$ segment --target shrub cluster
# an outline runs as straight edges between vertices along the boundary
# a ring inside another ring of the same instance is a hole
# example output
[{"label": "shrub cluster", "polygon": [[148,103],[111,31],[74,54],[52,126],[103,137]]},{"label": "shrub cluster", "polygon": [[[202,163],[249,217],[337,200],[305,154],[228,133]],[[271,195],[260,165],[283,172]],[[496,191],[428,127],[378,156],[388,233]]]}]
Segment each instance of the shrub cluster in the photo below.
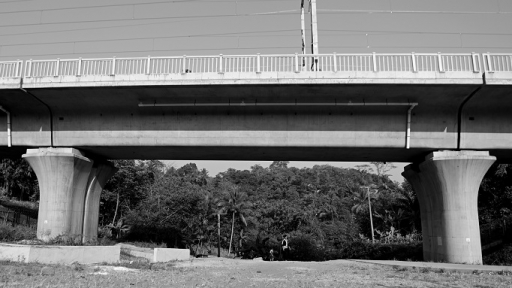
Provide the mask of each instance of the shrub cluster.
[{"label": "shrub cluster", "polygon": [[293,243],[290,247],[291,247],[290,256],[290,260],[303,261],[322,261],[327,260],[326,257],[325,249],[319,245],[313,236],[308,234],[296,234],[292,235]]},{"label": "shrub cluster", "polygon": [[385,260],[417,261],[423,261],[423,250],[421,242],[411,243],[375,243],[375,244],[362,241],[356,241],[351,243],[347,243],[345,247],[337,251],[338,255],[332,255],[331,257],[346,259],[362,259]]},{"label": "shrub cluster", "polygon": [[346,241],[337,247],[329,246],[323,246],[318,238],[313,235],[296,231],[290,234],[291,239],[290,244],[291,249],[290,254],[290,260],[301,261],[322,261],[338,259],[363,259],[384,260],[423,261],[423,249],[421,241],[405,241],[399,242],[395,241],[391,243],[378,242],[373,243],[364,239],[360,239],[352,241]]},{"label": "shrub cluster", "polygon": [[36,239],[36,230],[32,228],[25,226],[18,225],[13,227],[13,226],[1,223],[0,224],[0,241],[5,242],[14,242],[22,240],[29,240]]},{"label": "shrub cluster", "polygon": [[483,256],[483,263],[486,265],[504,265],[508,266],[512,265],[512,244],[508,244],[508,245],[492,253]]}]

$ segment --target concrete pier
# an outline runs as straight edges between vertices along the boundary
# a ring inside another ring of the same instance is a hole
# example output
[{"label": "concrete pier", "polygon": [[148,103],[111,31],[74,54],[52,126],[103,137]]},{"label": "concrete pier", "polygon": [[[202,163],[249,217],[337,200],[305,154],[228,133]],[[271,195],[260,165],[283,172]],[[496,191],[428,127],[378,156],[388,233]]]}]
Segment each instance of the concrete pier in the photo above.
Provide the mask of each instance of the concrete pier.
[{"label": "concrete pier", "polygon": [[100,196],[103,189],[106,183],[115,173],[118,169],[108,162],[103,163],[95,163],[90,174],[87,186],[84,210],[83,230],[82,239],[83,242],[93,241],[97,239],[98,225],[99,214]]},{"label": "concrete pier", "polygon": [[441,151],[430,153],[420,165],[408,165],[402,174],[411,184],[417,193],[420,204],[423,236],[423,243],[424,261],[472,264],[482,264],[482,258],[477,203],[479,186],[486,172],[496,159],[485,151]]},{"label": "concrete pier", "polygon": [[40,191],[40,199],[38,217],[37,237],[43,241],[47,241],[58,236],[75,237],[80,237],[83,232],[83,225],[84,207],[86,188],[93,164],[92,160],[84,156],[79,150],[71,148],[41,148],[39,149],[28,149],[26,154],[21,157],[26,159],[36,174],[38,179]]}]

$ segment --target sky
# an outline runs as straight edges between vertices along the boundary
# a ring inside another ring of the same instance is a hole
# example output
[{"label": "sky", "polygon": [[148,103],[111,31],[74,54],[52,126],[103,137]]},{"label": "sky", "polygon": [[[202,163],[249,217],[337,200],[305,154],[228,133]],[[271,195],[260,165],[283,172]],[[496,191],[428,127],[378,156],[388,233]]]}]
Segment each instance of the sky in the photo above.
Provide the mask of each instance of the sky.
[{"label": "sky", "polygon": [[[289,54],[301,52],[300,19],[300,0],[81,0],[0,0],[0,61],[12,60],[116,57],[203,55]],[[411,52],[437,53],[477,52],[512,53],[512,0],[317,0],[319,53],[407,53]],[[248,170],[255,162],[236,162],[194,161],[201,168],[206,168],[212,176],[230,167]],[[401,163],[392,173],[393,180],[403,182],[400,173],[406,163]],[[310,53],[310,20],[306,17],[308,53]],[[319,163],[292,162],[289,166],[310,167]],[[170,161],[179,167],[191,161]],[[330,163],[339,167],[354,166],[346,163]],[[259,163],[266,168],[271,162]]]},{"label": "sky", "polygon": [[[86,1],[70,0],[0,0],[0,60],[111,57],[238,54],[281,54],[301,52],[300,24],[300,0],[90,0]],[[512,44],[512,0],[317,0],[319,40],[320,53],[338,53],[459,52],[510,52]],[[309,17],[306,23],[309,38]]]}]

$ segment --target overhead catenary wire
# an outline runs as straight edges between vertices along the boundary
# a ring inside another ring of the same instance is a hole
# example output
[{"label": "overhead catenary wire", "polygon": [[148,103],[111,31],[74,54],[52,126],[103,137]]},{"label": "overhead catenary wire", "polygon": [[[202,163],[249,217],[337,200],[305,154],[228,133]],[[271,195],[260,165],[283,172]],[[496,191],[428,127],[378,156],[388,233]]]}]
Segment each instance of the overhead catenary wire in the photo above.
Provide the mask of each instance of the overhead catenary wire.
[{"label": "overhead catenary wire", "polygon": [[[350,35],[359,35],[363,34],[376,35],[399,34],[429,34],[452,35],[482,35],[505,36],[512,36],[512,33],[502,33],[490,32],[486,33],[482,32],[458,31],[451,32],[441,31],[410,31],[388,30],[368,30],[346,29],[323,29],[318,32],[324,34],[327,32],[351,32],[355,33]],[[96,30],[100,30],[114,28],[118,28],[133,27],[177,23],[190,22],[199,21],[195,19],[193,20],[187,20],[165,21],[147,23],[127,24],[104,26],[81,28],[64,29],[47,31],[28,32],[8,33],[0,34],[0,36],[35,35],[68,32]],[[339,33],[333,35],[347,35]],[[311,31],[307,27],[305,31]],[[144,21],[146,19],[140,19],[140,21]],[[118,20],[122,22],[126,20]],[[358,32],[361,32],[358,34],[354,34]],[[138,18],[133,20],[139,20]],[[296,29],[292,30],[296,32]]]},{"label": "overhead catenary wire", "polygon": [[[147,23],[127,24],[104,26],[93,27],[81,28],[63,29],[59,30],[43,31],[32,32],[28,32],[8,33],[0,34],[0,36],[9,36],[30,35],[51,34],[51,33],[74,32],[80,31],[97,30],[113,28],[119,28],[132,27],[143,26],[163,24],[188,22],[199,21],[195,19],[193,20],[186,20],[164,21]],[[143,21],[147,19],[134,19],[129,21],[139,20]],[[118,20],[121,21],[127,21],[125,20]]]},{"label": "overhead catenary wire", "polygon": [[363,9],[359,10],[339,9],[318,9],[319,14],[477,14],[475,15],[482,14],[512,14],[512,11],[457,11],[425,10],[369,10]]},{"label": "overhead catenary wire", "polygon": [[[56,56],[77,55],[74,57],[80,57],[84,55],[93,55],[106,54],[114,56],[118,56],[122,54],[131,53],[145,53],[144,55],[154,52],[181,52],[186,53],[192,51],[207,51],[252,50],[258,51],[272,49],[295,49],[285,52],[289,54],[298,53],[301,48],[297,45],[295,46],[271,46],[249,47],[232,47],[210,48],[194,48],[172,49],[155,49],[149,50],[145,49],[141,50],[125,50],[121,52],[104,51],[82,52],[77,53],[73,52],[68,53],[64,52],[59,53],[23,54],[9,55],[9,57],[22,57],[24,58],[40,56]],[[367,47],[366,45],[348,45],[344,46],[323,46],[324,48],[331,49],[365,49],[365,52],[360,53],[368,53],[373,52],[371,49],[375,48],[380,49],[417,49],[422,47],[414,46],[371,46]],[[503,49],[503,47],[477,46],[465,46],[466,49],[484,49],[488,50],[499,49]],[[460,51],[461,46],[436,46],[436,48],[445,49],[457,49]]]},{"label": "overhead catenary wire", "polygon": [[[245,2],[291,2],[296,0],[176,0],[172,1],[159,1],[139,3],[108,4],[104,5],[100,5],[82,6],[74,7],[52,8],[36,9],[26,10],[22,10],[8,11],[0,12],[0,16],[2,14],[27,13],[32,12],[59,11],[70,10],[87,9],[102,8],[117,7],[136,6],[149,5],[162,4],[185,3],[190,3],[209,2],[213,3],[217,2],[222,3],[233,3],[238,2],[242,3]],[[0,4],[6,3],[17,2],[21,2],[34,1],[32,0],[15,0],[13,1],[8,1],[0,2]]]},{"label": "overhead catenary wire", "polygon": [[88,52],[72,53],[53,53],[33,54],[27,55],[25,54],[9,55],[9,57],[14,57],[31,56],[29,57],[38,56],[44,56],[67,55],[79,55],[100,54],[104,54],[108,53],[113,54],[118,54],[144,52],[148,53],[155,52],[167,52],[184,51],[182,52],[189,51],[214,51],[237,50],[247,50],[254,49],[252,50],[265,49],[290,49],[297,48],[294,46],[263,46],[259,47],[233,47],[211,48],[194,48],[172,49],[160,49],[146,50],[148,49],[140,50],[125,50],[121,52],[103,51]]},{"label": "overhead catenary wire", "polygon": [[19,2],[25,2],[34,1],[32,0],[13,0],[9,1],[0,1],[0,4],[8,3]]},{"label": "overhead catenary wire", "polygon": [[[61,11],[70,10],[89,9],[102,8],[119,7],[134,6],[153,5],[157,4],[192,3],[209,2],[213,3],[217,2],[224,3],[230,3],[241,2],[239,3],[248,2],[290,2],[296,0],[173,0],[169,1],[159,1],[139,3],[108,4],[104,5],[100,5],[82,6],[74,7],[52,8],[36,9],[24,10],[6,11],[0,12],[0,16],[2,14],[29,13],[32,12]],[[18,0],[16,1],[10,1],[0,2],[0,4],[5,3],[14,2],[29,1],[33,0]]]},{"label": "overhead catenary wire", "polygon": [[[160,36],[137,37],[121,38],[77,40],[61,41],[39,42],[14,43],[6,44],[1,44],[0,47],[24,46],[58,44],[80,43],[109,42],[123,41],[140,40],[172,39],[181,38],[245,38],[268,37],[293,37],[297,35],[293,34],[283,34],[249,35],[243,35],[247,34],[274,33],[281,32],[295,32],[295,29],[282,29],[278,30],[243,31],[221,33],[210,33],[186,35]],[[334,34],[320,33],[325,36],[336,36],[340,35],[347,36],[357,36],[361,35],[365,36],[380,35],[387,35],[388,33],[381,34],[361,33],[352,33]],[[442,33],[432,32],[431,34],[456,35],[461,36],[465,35],[465,33],[446,32]],[[466,46],[462,45],[463,48],[503,48],[501,47]],[[392,47],[390,46],[383,46],[373,45],[370,47]],[[404,33],[400,32],[397,34],[407,34],[409,35],[417,33]],[[402,48],[407,46],[398,46]],[[326,30],[329,31],[337,31],[335,30]],[[346,46],[338,46],[340,47],[348,47]],[[507,35],[512,35],[512,34],[504,34]],[[480,35],[479,33],[474,35]],[[452,47],[451,45],[446,47]],[[336,46],[330,46],[333,47],[338,47]]]},{"label": "overhead catenary wire", "polygon": [[[11,44],[1,44],[0,46],[17,46],[36,45],[53,44],[57,44],[93,42],[109,42],[122,41],[137,40],[160,39],[187,38],[210,37],[255,37],[260,36],[271,37],[274,35],[259,35],[251,36],[237,35],[240,34],[246,34],[269,33],[279,32],[296,31],[292,29],[282,29],[280,30],[274,30],[252,31],[247,31],[233,32],[221,33],[201,34],[185,35],[163,36],[159,36],[137,37],[108,39],[92,40],[76,40],[62,41],[40,42],[17,43]],[[295,36],[293,35],[275,35],[278,36]]]},{"label": "overhead catenary wire", "polygon": [[119,21],[145,20],[168,19],[174,19],[197,18],[213,18],[236,17],[241,17],[264,16],[277,16],[285,14],[290,15],[295,15],[291,12],[295,12],[299,10],[287,10],[283,11],[274,11],[255,13],[233,14],[204,15],[175,16],[155,17],[131,18],[110,19],[96,20],[71,21],[49,22],[36,23],[22,24],[14,24],[0,25],[0,28],[9,27],[19,27],[47,25],[56,25],[67,24],[86,23],[108,22]]}]

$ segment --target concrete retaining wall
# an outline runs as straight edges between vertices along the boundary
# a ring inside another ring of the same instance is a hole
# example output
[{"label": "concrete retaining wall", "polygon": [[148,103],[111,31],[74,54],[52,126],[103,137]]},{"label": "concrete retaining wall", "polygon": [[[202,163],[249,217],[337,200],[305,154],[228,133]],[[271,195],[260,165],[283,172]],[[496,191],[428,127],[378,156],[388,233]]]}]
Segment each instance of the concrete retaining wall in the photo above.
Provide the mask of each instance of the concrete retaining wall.
[{"label": "concrete retaining wall", "polygon": [[163,262],[174,261],[179,260],[177,261],[189,260],[190,258],[190,251],[189,249],[185,249],[163,248],[155,248],[154,251],[154,255],[153,262]]},{"label": "concrete retaining wall", "polygon": [[69,264],[74,262],[78,262],[84,264],[105,262],[110,263],[118,262],[120,258],[120,246],[32,246],[24,245],[0,244],[0,260],[6,260],[23,262],[27,263],[31,262],[35,262],[51,264]]}]

